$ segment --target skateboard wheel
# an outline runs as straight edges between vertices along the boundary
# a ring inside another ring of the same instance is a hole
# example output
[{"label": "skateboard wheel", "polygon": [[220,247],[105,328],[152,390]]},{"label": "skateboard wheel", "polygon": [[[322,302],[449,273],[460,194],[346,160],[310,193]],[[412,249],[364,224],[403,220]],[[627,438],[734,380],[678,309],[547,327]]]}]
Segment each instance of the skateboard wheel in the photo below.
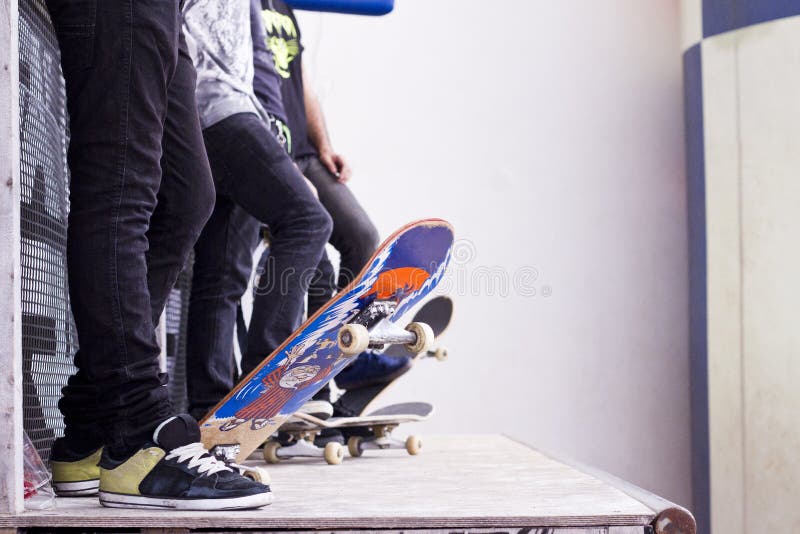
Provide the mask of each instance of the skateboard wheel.
[{"label": "skateboard wheel", "polygon": [[405,444],[407,452],[411,455],[417,455],[421,450],[422,446],[422,442],[420,438],[412,435],[408,437]]},{"label": "skateboard wheel", "polygon": [[446,361],[448,358],[448,351],[447,349],[443,347],[439,347],[433,352],[433,356],[439,361]]},{"label": "skateboard wheel", "polygon": [[430,326],[424,323],[412,322],[406,326],[406,330],[415,334],[416,336],[416,341],[405,345],[407,350],[415,354],[419,354],[428,351],[434,340],[434,334]]},{"label": "skateboard wheel", "polygon": [[249,467],[241,471],[242,475],[256,482],[264,484],[270,484],[271,478],[267,470],[259,467]]},{"label": "skateboard wheel", "polygon": [[347,356],[353,356],[359,354],[367,349],[369,345],[369,331],[365,326],[358,324],[346,324],[339,329],[338,338],[338,345],[340,350]]},{"label": "skateboard wheel", "polygon": [[281,460],[277,453],[281,446],[280,442],[274,441],[269,441],[264,444],[263,451],[263,456],[266,462],[270,464],[278,464]]},{"label": "skateboard wheel", "polygon": [[334,442],[330,442],[325,445],[324,452],[324,457],[326,462],[330,465],[337,465],[342,463],[344,456],[344,450],[342,446],[338,443]]},{"label": "skateboard wheel", "polygon": [[362,443],[362,437],[358,436],[351,436],[348,440],[347,445],[349,453],[351,457],[358,457],[362,456],[363,452]]}]

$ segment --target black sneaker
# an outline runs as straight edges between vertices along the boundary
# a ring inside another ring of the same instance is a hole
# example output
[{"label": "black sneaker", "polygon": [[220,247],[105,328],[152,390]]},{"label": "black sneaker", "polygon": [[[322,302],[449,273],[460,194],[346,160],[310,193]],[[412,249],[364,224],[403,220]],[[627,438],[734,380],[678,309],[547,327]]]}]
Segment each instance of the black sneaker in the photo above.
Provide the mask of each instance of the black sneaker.
[{"label": "black sneaker", "polygon": [[146,444],[132,456],[122,462],[111,458],[106,449],[100,460],[99,500],[102,505],[109,507],[132,508],[162,508],[184,510],[224,510],[257,508],[271,503],[272,497],[269,487],[245,477],[208,453],[200,441],[200,431],[197,423],[191,416],[184,414],[166,419],[154,432],[153,443]]}]

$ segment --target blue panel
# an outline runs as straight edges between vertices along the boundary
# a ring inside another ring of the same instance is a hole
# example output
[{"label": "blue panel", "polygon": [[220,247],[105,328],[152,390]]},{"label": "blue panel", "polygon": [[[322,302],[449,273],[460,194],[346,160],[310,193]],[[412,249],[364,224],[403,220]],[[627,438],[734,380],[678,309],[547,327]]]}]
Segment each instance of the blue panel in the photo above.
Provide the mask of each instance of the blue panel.
[{"label": "blue panel", "polygon": [[394,0],[287,0],[287,4],[296,9],[342,13],[364,15],[384,15],[392,11],[394,6]]},{"label": "blue panel", "polygon": [[756,24],[791,16],[800,15],[800,1],[796,0],[703,0],[703,35],[706,37]]},{"label": "blue panel", "polygon": [[690,382],[692,421],[692,457],[693,511],[697,521],[698,533],[706,534],[710,532],[709,420],[708,401],[707,328],[707,283],[704,138],[701,56],[701,46],[697,44],[686,51],[683,58],[684,74],[688,209],[689,255]]}]

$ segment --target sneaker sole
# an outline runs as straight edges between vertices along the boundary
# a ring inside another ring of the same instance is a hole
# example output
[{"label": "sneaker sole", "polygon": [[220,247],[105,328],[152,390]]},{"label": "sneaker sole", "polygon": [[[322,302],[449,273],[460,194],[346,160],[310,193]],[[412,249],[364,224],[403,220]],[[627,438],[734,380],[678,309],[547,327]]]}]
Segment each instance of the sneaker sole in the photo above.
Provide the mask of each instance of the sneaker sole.
[{"label": "sneaker sole", "polygon": [[[333,408],[332,404],[326,401],[308,401],[297,410],[297,412],[306,414],[324,420],[330,418],[333,414]],[[302,422],[303,420],[291,415],[287,422],[294,423]]]},{"label": "sneaker sole", "polygon": [[55,494],[62,497],[81,496],[88,496],[97,495],[99,488],[99,479],[92,480],[73,482],[53,482],[53,487]]},{"label": "sneaker sole", "polygon": [[263,493],[241,497],[210,499],[184,499],[151,497],[138,495],[130,495],[99,491],[99,501],[103,506],[115,508],[162,509],[206,511],[223,510],[246,509],[259,508],[272,503],[272,493]]}]

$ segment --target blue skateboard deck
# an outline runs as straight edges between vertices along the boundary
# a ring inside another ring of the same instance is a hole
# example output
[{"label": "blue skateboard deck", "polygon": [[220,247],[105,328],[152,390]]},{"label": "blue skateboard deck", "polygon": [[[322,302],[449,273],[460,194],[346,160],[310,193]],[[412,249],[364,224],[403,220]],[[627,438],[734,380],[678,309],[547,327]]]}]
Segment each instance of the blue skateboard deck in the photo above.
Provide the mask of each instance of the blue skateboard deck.
[{"label": "blue skateboard deck", "polygon": [[352,360],[339,350],[337,336],[342,325],[355,321],[363,324],[365,316],[371,318],[365,326],[370,330],[381,317],[372,318],[371,310],[390,310],[384,318],[396,323],[405,312],[421,301],[442,279],[450,259],[453,240],[453,228],[442,219],[426,219],[405,225],[384,241],[354,280],[312,316],[292,335],[247,376],[200,422],[203,444],[210,449],[219,446],[230,457],[235,454],[236,461],[243,461],[287,419]]}]

